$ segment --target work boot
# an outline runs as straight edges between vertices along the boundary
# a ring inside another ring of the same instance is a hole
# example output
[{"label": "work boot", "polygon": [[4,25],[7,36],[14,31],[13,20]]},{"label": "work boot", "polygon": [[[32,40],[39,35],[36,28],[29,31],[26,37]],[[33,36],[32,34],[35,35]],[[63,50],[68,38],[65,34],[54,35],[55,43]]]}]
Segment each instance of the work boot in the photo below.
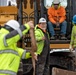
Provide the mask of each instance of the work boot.
[{"label": "work boot", "polygon": [[61,40],[67,40],[67,39],[63,33],[61,36]]},{"label": "work boot", "polygon": [[50,40],[55,40],[55,36],[51,36]]}]

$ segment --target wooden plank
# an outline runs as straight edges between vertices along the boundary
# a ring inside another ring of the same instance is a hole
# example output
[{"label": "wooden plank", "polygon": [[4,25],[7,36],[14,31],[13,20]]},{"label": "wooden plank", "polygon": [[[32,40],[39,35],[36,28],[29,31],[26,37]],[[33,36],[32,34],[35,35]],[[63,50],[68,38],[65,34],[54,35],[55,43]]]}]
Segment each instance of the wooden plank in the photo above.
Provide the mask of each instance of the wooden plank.
[{"label": "wooden plank", "polygon": [[69,48],[69,44],[50,44],[50,47],[51,49],[55,48],[59,49],[60,48]]},{"label": "wooden plank", "polygon": [[52,70],[52,75],[76,75],[76,72],[72,71],[65,70],[57,68],[54,67]]}]

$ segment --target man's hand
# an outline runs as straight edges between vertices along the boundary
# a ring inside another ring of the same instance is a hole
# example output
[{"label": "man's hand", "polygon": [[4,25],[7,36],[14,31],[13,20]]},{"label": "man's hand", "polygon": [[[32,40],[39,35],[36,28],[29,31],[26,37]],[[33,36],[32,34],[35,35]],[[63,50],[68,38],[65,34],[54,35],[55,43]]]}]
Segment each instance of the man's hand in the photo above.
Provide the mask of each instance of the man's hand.
[{"label": "man's hand", "polygon": [[69,49],[71,53],[73,50],[73,48],[70,44]]},{"label": "man's hand", "polygon": [[32,57],[37,61],[38,60],[37,57],[37,53],[35,52],[30,51]]},{"label": "man's hand", "polygon": [[42,41],[43,40],[47,39],[44,37],[46,36],[42,37]]},{"label": "man's hand", "polygon": [[30,29],[34,29],[34,26],[33,21],[30,21],[26,23],[30,26]]},{"label": "man's hand", "polygon": [[38,57],[37,53],[34,52],[34,58],[37,62],[38,60],[37,55]]},{"label": "man's hand", "polygon": [[60,23],[58,22],[56,22],[56,26],[59,27]]}]

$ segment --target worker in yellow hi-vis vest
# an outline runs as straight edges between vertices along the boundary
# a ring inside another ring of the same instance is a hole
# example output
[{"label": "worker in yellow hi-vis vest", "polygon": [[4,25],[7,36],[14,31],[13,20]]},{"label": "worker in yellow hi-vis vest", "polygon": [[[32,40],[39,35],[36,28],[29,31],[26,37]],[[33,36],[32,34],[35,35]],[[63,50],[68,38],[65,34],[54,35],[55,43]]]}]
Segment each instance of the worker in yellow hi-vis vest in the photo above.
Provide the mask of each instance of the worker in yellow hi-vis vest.
[{"label": "worker in yellow hi-vis vest", "polygon": [[[30,54],[31,53],[26,53],[26,50],[21,49],[23,48],[18,48],[17,45],[17,43],[23,35],[24,35],[29,31],[27,30],[34,29],[34,26],[32,21],[29,21],[28,23],[21,26],[20,25],[16,20],[10,20],[6,23],[5,24],[3,28],[1,28],[0,33],[0,75],[16,75],[19,67],[20,59],[23,58],[21,59],[26,59],[31,57]],[[36,59],[36,55],[34,52],[33,54],[35,58],[33,59]]]}]

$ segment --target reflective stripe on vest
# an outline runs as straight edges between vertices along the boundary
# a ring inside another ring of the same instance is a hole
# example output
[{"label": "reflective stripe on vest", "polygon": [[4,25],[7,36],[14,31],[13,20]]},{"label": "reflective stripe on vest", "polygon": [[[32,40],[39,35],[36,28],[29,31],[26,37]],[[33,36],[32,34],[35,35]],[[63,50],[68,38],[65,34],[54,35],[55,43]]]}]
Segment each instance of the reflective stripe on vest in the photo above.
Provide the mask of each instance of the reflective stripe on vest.
[{"label": "reflective stripe on vest", "polygon": [[8,74],[13,75],[17,75],[16,72],[11,71],[7,70],[0,70],[0,75],[1,73],[4,74]]},{"label": "reflective stripe on vest", "polygon": [[4,38],[3,37],[4,46],[8,46],[7,42],[6,41],[6,34]]},{"label": "reflective stripe on vest", "polygon": [[22,59],[25,59],[26,50],[25,49],[22,55]]},{"label": "reflective stripe on vest", "polygon": [[19,56],[18,52],[14,50],[0,50],[0,54],[7,53],[11,53]]}]

